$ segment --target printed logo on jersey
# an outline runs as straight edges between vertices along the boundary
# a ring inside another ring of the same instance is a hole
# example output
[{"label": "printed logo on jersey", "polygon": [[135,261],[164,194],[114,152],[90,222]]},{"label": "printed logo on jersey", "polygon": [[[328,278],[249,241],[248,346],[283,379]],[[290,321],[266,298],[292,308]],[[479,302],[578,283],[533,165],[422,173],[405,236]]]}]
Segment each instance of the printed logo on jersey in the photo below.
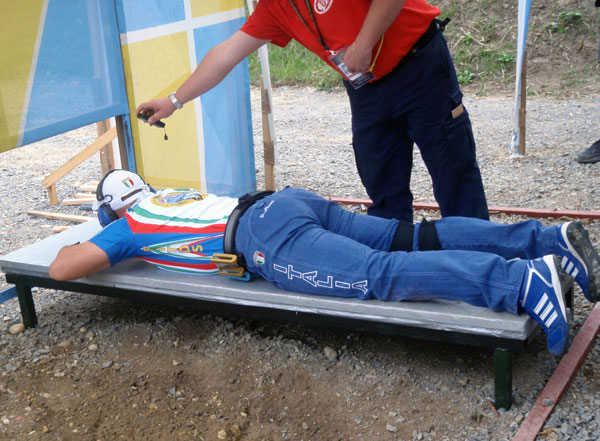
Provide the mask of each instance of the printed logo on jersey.
[{"label": "printed logo on jersey", "polygon": [[206,255],[202,253],[204,250],[202,243],[215,238],[222,237],[222,235],[218,235],[213,237],[193,238],[188,238],[176,241],[159,243],[154,245],[146,246],[142,247],[142,251],[162,255],[167,254],[176,257],[192,259],[207,259]]},{"label": "printed logo on jersey", "polygon": [[256,265],[263,265],[265,262],[265,257],[263,253],[259,251],[256,251],[254,254],[253,260]]},{"label": "printed logo on jersey", "polygon": [[333,0],[315,0],[314,3],[314,9],[316,13],[321,14],[325,14],[330,8],[333,2]]},{"label": "printed logo on jersey", "polygon": [[152,204],[162,207],[168,207],[181,206],[189,204],[201,200],[205,197],[203,195],[197,192],[183,191],[174,191],[176,192],[171,192],[165,195],[160,195],[154,196],[151,200]]}]

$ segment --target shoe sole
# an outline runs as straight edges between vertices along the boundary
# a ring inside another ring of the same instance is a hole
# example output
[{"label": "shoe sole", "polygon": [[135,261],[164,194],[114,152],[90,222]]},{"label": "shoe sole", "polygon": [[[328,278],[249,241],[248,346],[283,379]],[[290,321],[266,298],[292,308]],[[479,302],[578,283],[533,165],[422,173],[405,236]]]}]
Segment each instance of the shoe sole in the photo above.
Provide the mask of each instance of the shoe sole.
[{"label": "shoe sole", "polygon": [[566,228],[566,242],[569,250],[582,265],[586,268],[588,280],[588,288],[589,296],[588,300],[595,303],[599,300],[598,289],[596,282],[596,275],[600,270],[600,256],[593,246],[589,238],[589,233],[580,222],[573,222],[573,228]]}]

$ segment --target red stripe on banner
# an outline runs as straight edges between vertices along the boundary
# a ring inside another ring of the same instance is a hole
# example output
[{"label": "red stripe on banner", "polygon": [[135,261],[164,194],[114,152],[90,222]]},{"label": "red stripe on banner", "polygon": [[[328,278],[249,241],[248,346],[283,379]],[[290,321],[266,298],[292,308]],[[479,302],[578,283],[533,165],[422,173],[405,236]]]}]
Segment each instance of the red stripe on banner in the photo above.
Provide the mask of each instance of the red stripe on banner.
[{"label": "red stripe on banner", "polygon": [[149,224],[133,220],[127,216],[127,220],[132,232],[145,234],[156,233],[181,233],[204,234],[224,233],[225,228],[225,224],[213,224],[203,227],[197,225],[193,227],[185,227],[169,225],[157,225]]},{"label": "red stripe on banner", "polygon": [[[542,218],[559,218],[563,217],[579,219],[600,219],[600,211],[555,210],[514,207],[493,206],[488,207],[490,213],[498,212],[502,213],[519,215]],[[372,201],[368,199],[334,198],[326,198],[332,201],[342,204],[349,205],[363,205],[367,207],[372,205]],[[420,210],[439,211],[439,206],[434,203],[423,203],[415,202],[413,206],[415,210]]]},{"label": "red stripe on banner", "polygon": [[597,303],[584,324],[576,336],[568,352],[561,361],[556,370],[539,396],[534,405],[523,422],[513,441],[533,441],[537,437],[545,422],[577,373],[592,345],[600,329],[600,303]]},{"label": "red stripe on banner", "polygon": [[142,260],[159,265],[186,268],[191,268],[207,270],[213,270],[217,268],[216,264],[212,263],[203,264],[181,263],[179,262],[165,261],[157,259],[153,259],[144,257],[140,257]]}]

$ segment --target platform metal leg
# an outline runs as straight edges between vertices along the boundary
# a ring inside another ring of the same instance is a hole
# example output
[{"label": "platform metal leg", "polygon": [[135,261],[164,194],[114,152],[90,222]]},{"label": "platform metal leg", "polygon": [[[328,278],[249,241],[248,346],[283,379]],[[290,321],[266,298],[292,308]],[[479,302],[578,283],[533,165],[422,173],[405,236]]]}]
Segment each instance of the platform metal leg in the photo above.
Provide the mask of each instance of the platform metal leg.
[{"label": "platform metal leg", "polygon": [[494,364],[495,386],[495,401],[494,406],[497,408],[503,408],[507,410],[512,406],[512,367],[513,353],[506,350],[497,349],[494,353]]},{"label": "platform metal leg", "polygon": [[20,306],[21,313],[24,326],[27,328],[35,327],[37,324],[37,318],[32,294],[31,287],[26,285],[21,284],[17,284],[16,286],[18,294],[18,298]]}]

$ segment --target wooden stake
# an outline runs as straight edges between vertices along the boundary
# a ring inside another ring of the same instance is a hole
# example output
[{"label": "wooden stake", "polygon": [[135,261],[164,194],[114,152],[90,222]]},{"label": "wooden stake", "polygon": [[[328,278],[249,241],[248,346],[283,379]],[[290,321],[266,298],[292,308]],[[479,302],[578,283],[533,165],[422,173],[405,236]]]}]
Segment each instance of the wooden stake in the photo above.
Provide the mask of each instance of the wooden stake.
[{"label": "wooden stake", "polygon": [[51,205],[55,206],[59,204],[58,197],[56,187],[54,183],[46,187],[48,193],[50,206]]},{"label": "wooden stake", "polygon": [[527,74],[527,53],[528,52],[524,51],[523,58],[522,70],[521,75],[520,106],[519,113],[519,152],[521,155],[525,155],[526,145],[526,96],[527,86],[526,82]]},{"label": "wooden stake", "polygon": [[275,157],[273,140],[271,138],[270,123],[271,107],[268,92],[264,87],[262,75],[260,78],[261,92],[262,124],[264,157],[265,179],[265,186],[266,190],[275,190],[275,176],[274,171]]}]

